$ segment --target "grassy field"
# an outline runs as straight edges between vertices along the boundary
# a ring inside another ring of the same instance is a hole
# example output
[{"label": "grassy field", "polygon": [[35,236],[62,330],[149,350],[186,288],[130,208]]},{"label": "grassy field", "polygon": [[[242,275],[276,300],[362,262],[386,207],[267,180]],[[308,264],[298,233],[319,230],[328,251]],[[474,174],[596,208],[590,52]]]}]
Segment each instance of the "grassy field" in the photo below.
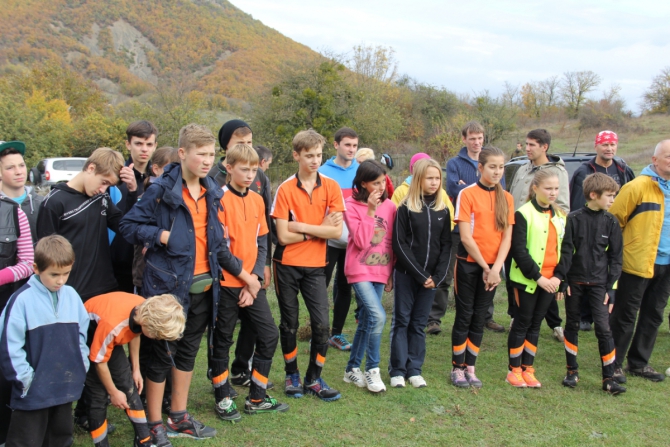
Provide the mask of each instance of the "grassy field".
[{"label": "grassy field", "polygon": [[[427,337],[427,356],[423,372],[429,387],[421,389],[390,389],[378,396],[341,381],[349,354],[330,349],[323,376],[328,383],[341,391],[342,399],[329,403],[310,397],[294,400],[286,399],[283,394],[283,372],[281,350],[277,349],[270,378],[276,385],[270,394],[289,404],[289,412],[282,414],[246,416],[236,425],[218,420],[213,409],[214,398],[205,375],[206,367],[205,344],[203,340],[192,388],[189,410],[194,416],[218,430],[217,438],[205,441],[173,439],[173,446],[260,446],[341,446],[345,445],[392,446],[440,445],[501,446],[531,445],[536,446],[655,446],[668,445],[670,429],[666,416],[670,413],[670,381],[653,383],[637,378],[628,378],[628,393],[615,397],[600,391],[600,364],[594,332],[580,332],[580,383],[576,389],[566,389],[560,384],[565,371],[564,347],[552,338],[548,327],[543,324],[536,362],[537,376],[544,386],[540,389],[514,389],[505,383],[507,360],[506,343],[507,335],[486,331],[477,368],[485,387],[478,391],[455,389],[448,381],[451,350],[450,333],[455,311],[447,311],[441,335]],[[120,410],[110,407],[108,417],[119,429],[109,437],[111,446],[131,446],[133,433],[130,424]],[[658,337],[651,365],[664,371],[670,364],[670,338],[666,316]],[[507,327],[505,287],[499,287],[496,303],[496,320]],[[389,377],[385,370],[389,352],[390,313],[382,342],[382,377],[388,387]],[[299,342],[299,363],[304,374],[308,357],[308,342]],[[90,436],[78,431],[74,446],[91,446]],[[353,307],[345,329],[352,340],[355,329]],[[274,293],[269,293],[276,321],[279,315]],[[393,295],[385,294],[385,307],[390,311]],[[238,406],[242,406],[246,390],[239,388]],[[301,320],[307,317],[306,309],[301,307]]]}]

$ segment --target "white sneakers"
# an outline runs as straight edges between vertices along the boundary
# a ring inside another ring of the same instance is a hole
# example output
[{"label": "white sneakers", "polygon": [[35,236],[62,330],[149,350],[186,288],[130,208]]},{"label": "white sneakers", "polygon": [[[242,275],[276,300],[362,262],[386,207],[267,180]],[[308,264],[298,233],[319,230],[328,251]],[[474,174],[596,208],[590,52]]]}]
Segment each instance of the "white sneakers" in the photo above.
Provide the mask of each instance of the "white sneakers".
[{"label": "white sneakers", "polygon": [[367,387],[370,392],[377,393],[387,390],[381,378],[380,373],[380,369],[377,367],[365,372],[365,376],[367,383]]},{"label": "white sneakers", "polygon": [[418,375],[416,376],[410,376],[408,380],[411,385],[415,388],[420,388],[425,387],[427,386],[426,382],[422,376]]},{"label": "white sneakers", "polygon": [[564,331],[562,327],[558,326],[553,329],[553,333],[552,335],[556,340],[560,342],[564,342],[565,338],[564,337]]},{"label": "white sneakers", "polygon": [[404,388],[405,386],[405,380],[403,376],[394,376],[396,377],[391,377],[390,384],[391,387],[396,388]]},{"label": "white sneakers", "polygon": [[352,368],[352,370],[347,372],[345,369],[344,377],[343,379],[345,383],[352,383],[361,388],[368,386],[367,384],[366,377],[360,369],[361,368]]}]

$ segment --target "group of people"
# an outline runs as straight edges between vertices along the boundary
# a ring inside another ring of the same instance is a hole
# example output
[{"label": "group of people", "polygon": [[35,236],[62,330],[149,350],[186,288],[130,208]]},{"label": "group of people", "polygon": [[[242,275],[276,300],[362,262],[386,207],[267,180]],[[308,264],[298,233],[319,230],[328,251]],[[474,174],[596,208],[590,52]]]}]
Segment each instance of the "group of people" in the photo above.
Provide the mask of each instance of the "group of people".
[{"label": "group of people", "polygon": [[[380,348],[386,317],[381,294],[394,291],[388,370],[390,387],[426,387],[422,373],[427,335],[440,333],[451,286],[457,310],[452,331],[451,383],[458,388],[482,387],[475,369],[485,329],[505,331],[493,318],[493,297],[500,282],[506,277],[510,326],[507,383],[515,387],[540,387],[534,364],[542,319],[565,345],[567,369],[563,385],[574,388],[579,380],[577,357],[579,331],[594,322],[602,365],[603,390],[613,395],[625,392],[626,373],[662,381],[649,362],[670,289],[670,140],[657,144],[650,165],[637,177],[616,155],[618,136],[612,131],[599,132],[595,141],[596,156],[577,171],[570,182],[562,159],[548,153],[552,137],[542,128],[527,133],[527,163],[516,171],[507,192],[504,187],[505,154],[495,147],[484,147],[484,128],[474,121],[462,128],[463,150],[447,163],[446,189],[440,164],[423,152],[412,155],[408,178],[395,188],[371,149],[358,149],[359,135],[348,127],[334,134],[335,156],[321,164],[326,140],[312,129],[297,133],[292,143],[297,172],[281,183],[273,194],[265,170],[273,160],[270,149],[252,145],[252,128],[242,120],[230,120],[221,127],[217,138],[205,126],[190,124],[181,129],[177,148],[156,146],[157,128],[148,121],[133,122],[126,131],[129,159],[109,148],[95,149],[79,174],[42,197],[26,186],[25,145],[19,142],[0,143],[0,228],[1,236],[0,301],[4,308],[0,321],[0,439],[6,446],[71,445],[73,404],[76,400],[75,422],[90,432],[95,446],[108,446],[107,404],[124,409],[135,430],[134,446],[171,446],[170,437],[211,438],[217,431],[194,418],[187,409],[195,362],[203,336],[207,338],[207,374],[214,391],[214,410],[223,421],[237,422],[242,414],[286,412],[289,406],[268,395],[273,357],[279,342],[284,361],[284,395],[290,399],[310,395],[330,403],[342,396],[322,378],[328,347],[350,352],[343,380],[375,393],[387,390],[380,368]],[[299,294],[309,314],[311,338],[305,373],[301,374],[298,360]],[[357,328],[351,344],[343,333],[354,290]],[[273,280],[280,313],[279,325],[275,322],[265,293]],[[250,388],[238,411],[235,385]],[[563,332],[557,301],[565,299],[567,321]],[[328,287],[333,278],[333,321],[330,325]],[[230,352],[238,319],[240,327],[232,363]],[[217,142],[226,155],[215,161]]]}]

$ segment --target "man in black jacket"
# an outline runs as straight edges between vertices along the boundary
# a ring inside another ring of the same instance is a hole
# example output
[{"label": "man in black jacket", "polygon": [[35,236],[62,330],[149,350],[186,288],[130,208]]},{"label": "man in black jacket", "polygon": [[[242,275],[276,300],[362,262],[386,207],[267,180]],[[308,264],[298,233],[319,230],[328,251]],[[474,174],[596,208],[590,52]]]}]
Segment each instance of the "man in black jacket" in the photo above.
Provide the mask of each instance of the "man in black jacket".
[{"label": "man in black jacket", "polygon": [[[595,151],[597,155],[592,159],[581,165],[574,173],[570,183],[570,210],[577,210],[583,207],[586,203],[582,185],[585,178],[592,173],[599,172],[611,177],[617,184],[620,187],[627,183],[635,178],[634,172],[623,160],[615,158],[618,144],[618,138],[617,134],[609,130],[605,130],[598,133],[595,140]],[[593,320],[587,300],[582,305],[580,326],[580,330],[586,331],[591,330],[591,325]]]}]

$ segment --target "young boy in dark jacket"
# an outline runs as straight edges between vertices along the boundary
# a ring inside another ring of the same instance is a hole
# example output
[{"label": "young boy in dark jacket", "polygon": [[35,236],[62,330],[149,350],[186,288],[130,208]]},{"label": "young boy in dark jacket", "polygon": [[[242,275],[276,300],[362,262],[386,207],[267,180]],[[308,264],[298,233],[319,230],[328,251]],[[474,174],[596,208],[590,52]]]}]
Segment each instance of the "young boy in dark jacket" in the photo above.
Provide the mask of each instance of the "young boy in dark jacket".
[{"label": "young boy in dark jacket", "polygon": [[565,302],[567,321],[564,340],[567,362],[567,373],[562,385],[575,388],[579,379],[577,358],[581,300],[587,299],[593,316],[602,364],[603,390],[614,395],[622,393],[627,390],[613,380],[615,356],[615,346],[609,324],[609,317],[614,303],[615,293],[614,287],[622,271],[622,260],[623,242],[621,228],[616,218],[607,211],[612,204],[619,187],[611,177],[601,173],[588,175],[583,183],[584,195],[587,201],[585,206],[568,214],[565,235],[562,243],[560,260],[554,274],[567,285],[567,296]]},{"label": "young boy in dark jacket", "polygon": [[65,285],[75,259],[74,252],[69,242],[61,236],[54,235],[41,239],[35,249],[34,276],[12,296],[0,318],[0,364],[4,378],[13,385],[11,400],[12,416],[6,446],[22,447],[71,445],[73,424],[72,415],[72,402],[80,398],[89,364],[86,341],[89,319],[80,297],[72,287]]},{"label": "young boy in dark jacket", "polygon": [[[195,360],[203,333],[208,325],[216,326],[215,317],[219,291],[220,264],[229,271],[240,273],[241,261],[233,259],[225,244],[222,226],[218,219],[222,191],[207,174],[214,163],[215,139],[210,130],[203,126],[190,124],[180,130],[178,155],[182,163],[166,166],[164,173],[145,192],[141,200],[123,218],[119,226],[121,235],[131,244],[141,244],[147,248],[142,290],[145,297],[169,293],[173,294],[183,306],[187,319],[183,337],[176,342],[168,342],[170,357],[164,344],[155,343],[146,379],[147,413],[154,443],[159,447],[172,446],[166,436],[176,437],[207,438],[217,435],[215,430],[194,419],[187,411],[187,401]],[[173,377],[171,409],[166,428],[162,423],[161,411],[166,377],[171,372]],[[256,280],[255,294],[260,286]]]}]

